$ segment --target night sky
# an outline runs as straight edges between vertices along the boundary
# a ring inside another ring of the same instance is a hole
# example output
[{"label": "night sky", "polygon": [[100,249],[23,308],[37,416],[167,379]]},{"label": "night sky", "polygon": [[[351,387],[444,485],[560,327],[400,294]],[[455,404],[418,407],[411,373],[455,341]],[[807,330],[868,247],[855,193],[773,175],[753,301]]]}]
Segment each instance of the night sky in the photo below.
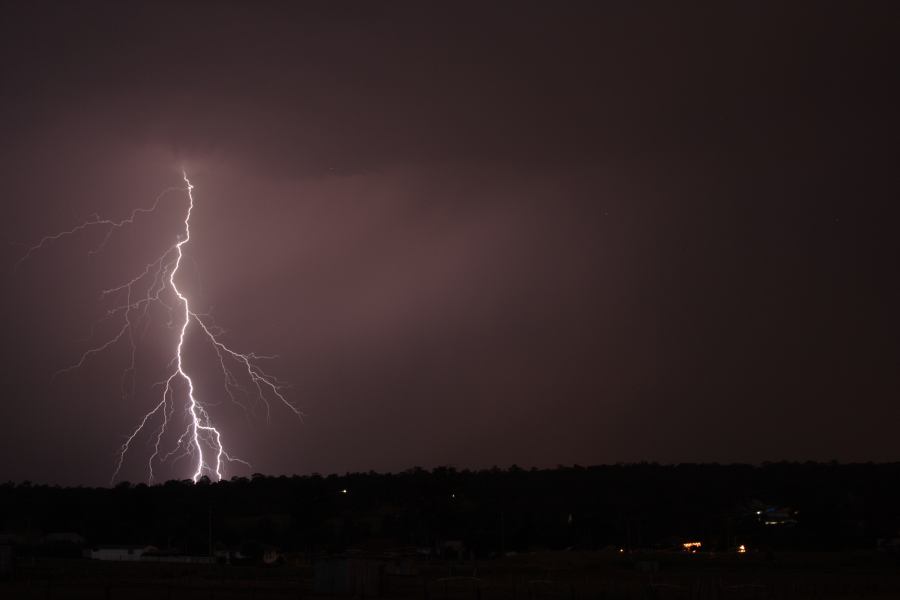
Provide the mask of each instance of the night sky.
[{"label": "night sky", "polygon": [[[229,467],[225,475],[404,470],[411,467],[546,466],[641,461],[900,460],[900,329],[898,325],[898,68],[900,11],[896,2],[518,3],[3,2],[0,20],[0,170],[2,174],[3,396],[0,405],[0,479],[70,484],[107,484],[119,444],[156,400],[172,339],[165,314],[157,312],[139,352],[134,396],[122,398],[126,345],[93,357],[78,371],[51,378],[111,330],[90,327],[107,309],[98,292],[129,278],[176,239],[186,200],[180,192],[166,197],[157,212],[114,234],[101,253],[89,254],[104,232],[91,231],[50,244],[14,270],[27,245],[95,214],[121,219],[188,173],[196,189],[192,234],[179,280],[199,312],[211,311],[236,349],[280,355],[267,369],[293,385],[287,395],[306,413],[303,422],[274,404],[271,417],[230,407],[201,346],[188,348],[203,396],[234,452],[254,465]],[[123,479],[145,480],[149,437],[142,437],[122,469]],[[159,469],[164,477],[187,478],[189,463]]]}]

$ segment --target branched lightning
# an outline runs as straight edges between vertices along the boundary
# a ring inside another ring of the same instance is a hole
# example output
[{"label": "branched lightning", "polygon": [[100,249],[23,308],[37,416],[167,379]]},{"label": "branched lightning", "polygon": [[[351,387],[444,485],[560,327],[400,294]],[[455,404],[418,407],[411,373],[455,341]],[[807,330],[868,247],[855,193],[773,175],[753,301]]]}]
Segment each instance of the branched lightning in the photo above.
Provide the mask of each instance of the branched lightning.
[{"label": "branched lightning", "polygon": [[[209,403],[198,400],[194,383],[185,366],[184,345],[190,331],[205,337],[217,358],[223,380],[224,390],[231,401],[248,410],[242,400],[249,392],[241,380],[250,384],[254,396],[265,406],[267,421],[271,415],[270,399],[276,400],[301,419],[302,412],[285,397],[285,383],[260,368],[259,361],[276,357],[235,351],[221,340],[223,332],[208,315],[193,311],[188,297],[177,284],[177,276],[184,257],[183,248],[191,239],[191,218],[194,208],[193,185],[183,172],[184,188],[168,188],[158,196],[150,207],[134,209],[127,218],[117,220],[94,217],[70,229],[46,236],[30,247],[17,263],[17,267],[47,245],[91,228],[103,228],[106,232],[99,245],[89,251],[92,255],[103,249],[115,231],[134,224],[138,215],[155,212],[164,197],[172,191],[185,191],[188,203],[183,222],[183,232],[177,236],[176,241],[132,278],[101,292],[101,297],[124,297],[124,302],[109,309],[100,321],[119,319],[120,323],[112,336],[83,352],[77,361],[55,373],[54,377],[79,368],[93,356],[127,339],[130,361],[122,376],[123,396],[133,396],[138,343],[149,327],[151,305],[159,304],[170,313],[169,326],[177,331],[177,341],[167,376],[153,386],[162,388],[162,396],[125,439],[117,454],[112,479],[116,479],[134,441],[154,423],[156,427],[150,434],[153,451],[148,460],[148,480],[154,480],[154,465],[189,457],[194,459],[192,478],[195,482],[205,475],[222,479],[226,463],[236,462],[249,467],[247,462],[230,454],[224,445],[222,432],[213,423],[208,410]],[[165,437],[175,414],[179,398],[184,398],[184,411],[188,424],[170,449],[164,450]],[[91,326],[91,338],[98,323]]]}]

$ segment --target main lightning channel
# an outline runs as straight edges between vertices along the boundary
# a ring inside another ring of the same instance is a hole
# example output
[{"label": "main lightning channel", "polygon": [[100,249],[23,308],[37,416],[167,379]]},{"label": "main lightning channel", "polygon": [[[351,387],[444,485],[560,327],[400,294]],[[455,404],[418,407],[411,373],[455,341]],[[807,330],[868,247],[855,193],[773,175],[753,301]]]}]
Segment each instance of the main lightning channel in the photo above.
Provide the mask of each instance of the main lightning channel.
[{"label": "main lightning channel", "polygon": [[[169,275],[169,281],[172,289],[184,306],[184,318],[180,331],[176,352],[178,375],[186,381],[188,387],[189,411],[192,418],[193,441],[197,454],[197,467],[192,478],[195,483],[202,476],[205,465],[203,446],[200,439],[200,431],[204,431],[214,436],[217,451],[214,471],[218,479],[222,479],[221,464],[223,449],[221,441],[221,434],[209,421],[208,417],[198,404],[194,394],[194,388],[193,381],[184,369],[183,356],[184,341],[191,316],[189,300],[178,288],[175,279],[183,257],[182,246],[190,241],[190,219],[193,209],[193,187],[185,172],[183,178],[187,186],[189,205],[184,222],[185,228],[185,237],[175,245],[177,257],[174,266]],[[165,395],[173,378],[169,378]],[[205,418],[201,419],[201,410]]]}]

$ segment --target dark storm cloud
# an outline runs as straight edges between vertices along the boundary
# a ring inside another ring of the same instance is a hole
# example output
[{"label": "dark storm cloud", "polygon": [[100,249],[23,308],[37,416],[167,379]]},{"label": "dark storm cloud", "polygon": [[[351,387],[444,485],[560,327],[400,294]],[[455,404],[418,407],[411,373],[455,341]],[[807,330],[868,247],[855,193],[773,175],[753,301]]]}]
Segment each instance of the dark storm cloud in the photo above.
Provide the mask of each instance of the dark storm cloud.
[{"label": "dark storm cloud", "polygon": [[[185,164],[199,189],[197,235],[190,248],[192,293],[215,312],[240,345],[284,356],[273,368],[293,382],[309,422],[227,423],[229,435],[263,472],[403,468],[410,465],[763,459],[788,458],[896,459],[888,433],[897,416],[895,292],[890,283],[896,94],[890,86],[897,14],[891,3],[765,5],[594,3],[453,4],[113,3],[7,4],[1,27],[5,239],[28,242],[94,212],[119,215],[174,182]],[[135,406],[120,402],[115,358],[98,362],[78,377],[49,385],[46,376],[78,353],[85,326],[97,315],[95,292],[144,262],[170,227],[161,221],[127,232],[108,256],[84,261],[75,247],[53,247],[13,278],[6,298],[8,395],[3,414],[16,432],[3,443],[25,455],[0,464],[9,477],[75,481],[103,481],[109,455],[135,418]],[[78,462],[73,475],[54,459],[60,451]],[[11,245],[3,255],[11,266],[22,249]]]},{"label": "dark storm cloud", "polygon": [[187,154],[222,149],[258,161],[262,167],[293,175],[339,169],[344,172],[429,159],[565,162],[661,151],[700,152],[718,143],[758,145],[759,125],[775,119],[797,118],[781,136],[799,143],[798,134],[815,134],[824,112],[841,110],[848,96],[867,96],[870,110],[888,110],[890,105],[871,90],[888,71],[889,20],[813,5],[767,11],[757,7],[572,5],[556,11],[528,3],[490,7],[446,8],[396,4],[287,7],[278,4],[251,8],[238,2],[181,6],[110,3],[95,11],[72,3],[36,9],[24,4],[7,19],[6,50],[8,93],[19,100],[19,107],[41,118],[97,118],[99,127],[117,129],[128,140],[162,141]]}]

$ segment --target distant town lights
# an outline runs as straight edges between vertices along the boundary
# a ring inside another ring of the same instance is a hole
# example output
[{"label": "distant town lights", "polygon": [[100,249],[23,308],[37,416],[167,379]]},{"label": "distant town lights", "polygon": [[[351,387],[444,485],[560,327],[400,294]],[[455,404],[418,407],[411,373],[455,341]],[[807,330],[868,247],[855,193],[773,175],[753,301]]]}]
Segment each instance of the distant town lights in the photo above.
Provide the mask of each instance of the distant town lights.
[{"label": "distant town lights", "polygon": [[695,553],[702,547],[702,543],[698,541],[692,541],[690,542],[686,542],[682,544],[684,550],[691,553]]}]

